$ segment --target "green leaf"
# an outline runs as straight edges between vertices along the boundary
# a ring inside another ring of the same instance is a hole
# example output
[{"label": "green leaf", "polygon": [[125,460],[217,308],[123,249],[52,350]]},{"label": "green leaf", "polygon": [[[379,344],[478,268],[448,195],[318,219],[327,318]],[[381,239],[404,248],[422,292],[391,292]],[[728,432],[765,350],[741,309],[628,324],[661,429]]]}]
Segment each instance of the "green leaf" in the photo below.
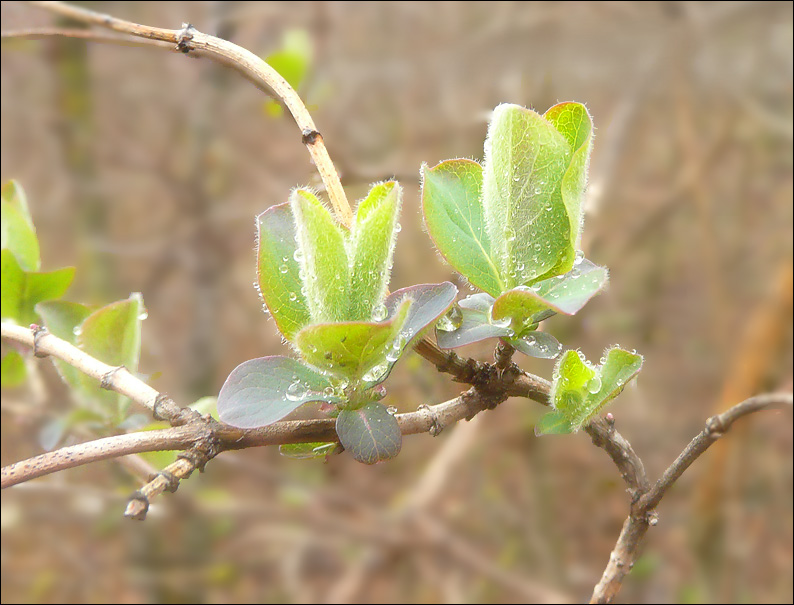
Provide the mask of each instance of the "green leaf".
[{"label": "green leaf", "polygon": [[555,105],[543,115],[566,139],[572,151],[571,161],[563,177],[561,185],[562,198],[567,210],[571,229],[571,241],[574,249],[579,249],[583,220],[583,203],[592,144],[592,122],[589,113],[582,103],[566,102]]},{"label": "green leaf", "polygon": [[284,203],[270,208],[257,217],[257,274],[259,291],[281,332],[287,339],[292,340],[297,332],[311,321],[307,303],[301,286],[299,265],[296,256],[298,248],[295,232],[295,225],[289,203]]},{"label": "green leaf", "polygon": [[40,267],[40,254],[38,241],[34,225],[30,215],[24,191],[17,181],[11,180],[2,186],[0,193],[1,217],[0,224],[0,248],[9,250],[14,254],[21,269],[28,271],[38,271]]},{"label": "green leaf", "polygon": [[384,405],[374,402],[356,410],[342,410],[337,418],[336,429],[341,443],[353,456],[357,461],[367,464],[372,464],[395,457],[401,449],[402,437],[400,429],[395,417],[388,412]]},{"label": "green leaf", "polygon": [[[300,29],[293,29],[285,32],[283,36],[282,48],[268,56],[265,61],[283,77],[294,89],[299,90],[310,68],[313,54],[312,42],[307,31]],[[267,112],[275,117],[280,116],[283,112],[281,106],[275,101],[271,99],[265,105]]]},{"label": "green leaf", "polygon": [[600,410],[620,393],[628,382],[640,371],[643,361],[642,355],[616,348],[606,350],[600,366],[591,365],[578,351],[566,351],[556,366],[550,396],[550,400],[555,411],[544,416],[536,427],[537,434],[552,433],[576,432],[583,426],[587,425]]},{"label": "green leaf", "polygon": [[571,148],[565,137],[544,117],[531,110],[516,105],[502,104],[495,109],[486,140],[483,176],[483,202],[486,225],[492,248],[492,254],[498,266],[506,289],[534,281],[560,264],[573,263],[574,252],[570,223],[561,192],[561,182],[571,160]]},{"label": "green leaf", "polygon": [[422,166],[422,206],[424,218],[428,231],[438,250],[455,269],[477,287],[495,296],[499,295],[504,289],[499,270],[492,256],[491,243],[486,227],[481,198],[482,180],[482,167],[474,161],[462,159],[444,161],[433,168]]},{"label": "green leaf", "polygon": [[24,383],[26,376],[26,369],[24,360],[21,354],[15,350],[11,349],[2,359],[0,363],[0,385],[4,388],[10,388],[19,386]]},{"label": "green leaf", "polygon": [[536,283],[531,286],[519,286],[501,295],[494,303],[492,312],[494,320],[511,319],[515,325],[519,326],[523,323],[532,322],[534,316],[548,308],[558,313],[572,315],[579,311],[589,300],[603,289],[608,280],[608,272],[606,268],[597,266],[584,258],[576,261],[572,270],[566,274],[550,278]]},{"label": "green leaf", "polygon": [[303,279],[304,293],[310,312],[312,323],[343,321],[350,319],[348,311],[348,294],[350,281],[347,256],[345,248],[345,235],[326,207],[308,190],[298,189],[293,192],[290,202],[295,223],[299,250],[299,261]]},{"label": "green leaf", "polygon": [[309,443],[304,443],[286,444],[279,446],[279,453],[286,457],[297,459],[310,459],[323,458],[336,452],[340,447],[338,443],[332,442],[311,442]]},{"label": "green leaf", "polygon": [[509,336],[514,333],[506,321],[499,325],[495,325],[490,322],[490,310],[495,298],[485,293],[478,293],[461,300],[458,305],[461,315],[458,327],[448,326],[454,329],[444,329],[443,325],[436,330],[437,343],[441,349],[452,349],[490,338]]},{"label": "green leaf", "polygon": [[522,335],[513,338],[505,339],[517,350],[526,355],[538,358],[552,359],[558,356],[562,349],[562,345],[551,335],[545,332],[537,331],[530,331]]},{"label": "green leaf", "polygon": [[1,308],[0,313],[2,320],[10,320],[15,322],[19,325],[28,325],[38,320],[34,308],[38,302],[60,298],[66,291],[74,278],[74,268],[70,267],[48,272],[28,272],[21,269],[15,256],[9,249],[3,249],[0,253],[0,278],[2,285],[0,297]]},{"label": "green leaf", "polygon": [[[56,336],[76,346],[76,332],[81,324],[92,312],[91,308],[82,304],[63,301],[50,301],[37,304],[35,308],[37,313],[41,316],[47,329]],[[64,380],[72,387],[92,397],[96,395],[97,389],[96,381],[89,378],[71,365],[61,360],[53,358],[57,369]]]},{"label": "green leaf", "polygon": [[[140,352],[141,336],[141,323],[146,313],[140,293],[133,293],[128,299],[115,302],[98,309],[85,318],[77,329],[75,342],[81,350],[111,366],[124,366],[132,373],[137,372]],[[92,394],[104,404],[115,406],[116,422],[123,420],[130,401],[119,394],[101,389],[94,379],[84,379],[81,374],[81,380],[88,380],[83,390],[86,394]]]},{"label": "green leaf", "polygon": [[348,254],[350,262],[349,320],[372,320],[374,310],[379,306],[386,292],[391,272],[392,258],[396,236],[396,226],[402,198],[402,188],[394,181],[374,185],[365,199],[360,202],[356,212],[356,219],[349,240]]},{"label": "green leaf", "polygon": [[236,367],[227,378],[218,396],[217,407],[220,421],[241,428],[255,428],[272,424],[305,403],[312,401],[324,401],[335,403],[342,401],[335,393],[331,381],[325,376],[297,361],[280,355],[249,360]]},{"label": "green leaf", "polygon": [[309,325],[296,335],[295,342],[304,360],[316,368],[350,380],[361,380],[369,370],[384,363],[388,354],[394,347],[412,304],[411,300],[405,300],[387,320],[379,322],[341,322]]}]

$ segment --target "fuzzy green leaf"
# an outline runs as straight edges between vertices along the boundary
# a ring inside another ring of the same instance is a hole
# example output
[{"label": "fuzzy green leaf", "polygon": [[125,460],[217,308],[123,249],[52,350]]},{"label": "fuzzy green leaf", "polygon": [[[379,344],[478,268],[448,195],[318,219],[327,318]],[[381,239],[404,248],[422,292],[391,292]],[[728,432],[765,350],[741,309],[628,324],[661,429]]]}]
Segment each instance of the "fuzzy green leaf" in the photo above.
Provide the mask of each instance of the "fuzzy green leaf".
[{"label": "fuzzy green leaf", "polygon": [[[553,106],[543,115],[567,140],[572,151],[570,163],[561,183],[561,190],[563,201],[566,207],[571,227],[571,241],[574,249],[578,249],[580,243],[583,219],[583,203],[592,144],[592,123],[591,118],[585,106],[580,103],[566,102]],[[565,266],[564,271],[569,268]]]},{"label": "fuzzy green leaf", "polygon": [[300,256],[299,261],[303,275],[304,293],[313,323],[344,321],[350,319],[349,313],[348,296],[350,281],[347,256],[345,246],[345,235],[326,207],[308,190],[298,189],[292,193],[290,202],[295,223]]},{"label": "fuzzy green leaf", "polygon": [[571,148],[565,137],[544,117],[531,110],[516,105],[502,104],[495,109],[486,140],[483,176],[483,203],[485,219],[494,257],[506,289],[531,282],[543,276],[561,263],[573,262],[574,253],[570,223],[560,189],[561,182],[571,160]]},{"label": "fuzzy green leaf", "polygon": [[325,376],[293,359],[280,356],[273,356],[249,360],[237,366],[227,378],[218,396],[217,407],[220,421],[241,428],[255,428],[268,425],[279,420],[303,404],[312,401],[324,401],[335,403],[342,401],[334,392],[332,382]]},{"label": "fuzzy green leaf", "polygon": [[555,369],[550,398],[554,411],[546,415],[536,427],[537,434],[575,432],[589,423],[592,419],[605,405],[619,394],[628,382],[640,371],[643,361],[643,356],[617,348],[605,350],[602,366],[595,366],[586,361],[582,355],[576,351],[568,351],[562,356]]},{"label": "fuzzy green leaf", "polygon": [[318,369],[351,380],[361,380],[369,370],[384,363],[387,355],[392,349],[408,314],[413,301],[405,300],[393,315],[381,322],[341,322],[310,325],[296,334],[295,343],[305,361]]},{"label": "fuzzy green leaf", "polygon": [[348,254],[350,261],[349,319],[360,321],[372,320],[373,312],[381,303],[389,282],[396,232],[397,220],[401,205],[402,189],[397,182],[387,182],[373,186],[366,198],[360,202],[356,212],[356,219],[349,239]]},{"label": "fuzzy green leaf", "polygon": [[336,422],[336,429],[341,443],[353,456],[358,461],[367,464],[372,464],[395,457],[401,449],[402,437],[400,429],[395,417],[387,412],[386,407],[379,403],[374,402],[356,410],[341,410]]},{"label": "fuzzy green leaf", "polygon": [[492,256],[491,243],[486,227],[481,198],[482,180],[482,167],[476,162],[464,159],[444,161],[433,168],[422,166],[422,206],[424,218],[428,231],[438,250],[451,265],[477,287],[495,296],[499,295],[504,289],[499,270]]},{"label": "fuzzy green leaf", "polygon": [[20,266],[14,254],[8,249],[3,249],[0,253],[0,277],[1,283],[0,304],[0,317],[4,320],[11,320],[20,325],[28,325],[38,321],[34,308],[37,302],[56,299],[64,294],[73,280],[75,269],[70,267],[48,272],[32,272],[24,271]]},{"label": "fuzzy green leaf", "polygon": [[603,289],[608,280],[608,272],[606,268],[597,266],[585,259],[580,259],[569,273],[538,282],[530,286],[519,286],[503,294],[497,298],[493,306],[493,317],[496,321],[507,318],[512,319],[517,324],[530,319],[545,309],[551,309],[558,313],[572,315],[579,311],[589,300]]},{"label": "fuzzy green leaf", "polygon": [[309,324],[311,320],[305,296],[301,286],[299,264],[295,257],[298,246],[295,233],[295,225],[289,203],[285,203],[271,207],[257,217],[257,272],[259,292],[272,315],[280,331],[287,339],[292,340],[299,330]]},{"label": "fuzzy green leaf", "polygon": [[35,228],[29,212],[25,194],[18,182],[11,180],[3,185],[0,194],[1,217],[0,224],[0,248],[9,250],[14,254],[21,269],[28,271],[38,271],[40,267],[40,254],[38,241]]}]

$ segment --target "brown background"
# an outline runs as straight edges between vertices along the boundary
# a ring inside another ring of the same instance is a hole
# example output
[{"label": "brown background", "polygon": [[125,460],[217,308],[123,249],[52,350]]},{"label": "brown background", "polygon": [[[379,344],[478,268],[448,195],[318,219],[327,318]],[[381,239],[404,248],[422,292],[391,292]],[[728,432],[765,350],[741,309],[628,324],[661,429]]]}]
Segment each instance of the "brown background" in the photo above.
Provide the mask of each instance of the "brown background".
[{"label": "brown background", "polygon": [[[573,319],[551,319],[549,331],[595,360],[612,343],[644,353],[647,363],[638,381],[610,409],[655,478],[713,413],[752,394],[792,387],[791,261],[792,257],[792,4],[787,2],[581,3],[93,2],[90,7],[149,25],[174,28],[187,21],[265,56],[277,49],[286,29],[306,29],[316,49],[311,74],[302,90],[353,201],[374,181],[396,176],[406,191],[391,288],[455,278],[422,231],[418,206],[419,166],[452,157],[481,158],[489,110],[502,101],[545,109],[559,100],[587,102],[596,126],[584,244],[588,258],[611,269],[611,287]],[[2,493],[2,602],[323,602],[335,597],[358,602],[526,602],[553,591],[571,600],[584,601],[600,575],[627,511],[625,488],[607,457],[584,436],[535,438],[532,427],[544,408],[529,401],[512,400],[482,417],[463,458],[437,478],[445,486],[429,505],[421,529],[395,521],[404,502],[425,489],[419,480],[451,435],[408,437],[398,460],[367,468],[342,455],[325,464],[283,459],[275,448],[223,455],[173,495],[159,498],[145,524],[121,519],[125,496],[140,484],[128,465],[106,462],[32,482]],[[2,181],[16,177],[26,189],[47,269],[75,263],[80,270],[69,299],[107,302],[141,291],[147,306],[141,372],[183,404],[216,393],[229,371],[245,359],[286,351],[254,292],[253,217],[302,184],[320,184],[292,121],[265,115],[263,94],[235,74],[177,53],[76,42],[12,40],[2,45]],[[623,602],[792,602],[792,416],[768,413],[749,420],[687,473],[662,504],[645,553],[618,598]],[[37,454],[40,427],[75,407],[45,361],[40,364],[41,384],[3,393],[2,464]],[[389,383],[389,403],[404,411],[453,397],[460,389],[413,353],[402,360]],[[2,30],[51,25],[54,17],[19,2],[2,2]],[[549,377],[551,362],[520,358],[522,368]],[[487,361],[492,342],[460,351]]]}]

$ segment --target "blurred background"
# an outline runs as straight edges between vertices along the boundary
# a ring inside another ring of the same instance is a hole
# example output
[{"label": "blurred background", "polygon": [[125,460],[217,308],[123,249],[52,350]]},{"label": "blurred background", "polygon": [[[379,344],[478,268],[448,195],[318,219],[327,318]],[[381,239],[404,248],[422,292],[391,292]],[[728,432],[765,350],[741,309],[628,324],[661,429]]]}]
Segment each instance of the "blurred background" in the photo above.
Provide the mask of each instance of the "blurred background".
[{"label": "blurred background", "polygon": [[[418,169],[451,157],[481,158],[489,112],[501,101],[545,110],[558,101],[585,101],[596,125],[583,247],[589,259],[611,268],[611,286],[574,318],[552,318],[546,328],[565,344],[597,360],[609,344],[638,349],[647,359],[638,381],[609,408],[655,479],[712,415],[756,393],[792,389],[792,3],[786,2],[85,2],[90,8],[149,25],[177,29],[185,21],[267,57],[292,52],[304,57],[293,76],[328,145],[351,201],[362,198],[370,183],[396,176],[406,191],[391,288],[455,278],[421,229]],[[33,481],[2,492],[2,602],[239,602],[484,603],[585,601],[602,572],[628,510],[627,493],[614,465],[585,435],[535,438],[532,427],[545,408],[529,400],[513,400],[441,434],[408,437],[397,460],[367,468],[343,454],[324,462],[286,459],[274,447],[223,454],[173,494],[157,498],[144,524],[122,518],[126,497],[173,454],[99,463]],[[42,246],[43,269],[77,264],[78,277],[67,299],[105,303],[142,291],[147,308],[141,369],[153,386],[185,404],[217,393],[227,374],[244,359],[287,352],[254,290],[254,217],[301,184],[321,185],[293,121],[251,84],[221,67],[176,53],[60,39],[9,40],[2,43],[2,181],[17,178],[25,189]],[[750,418],[696,463],[663,501],[643,555],[619,594],[620,603],[792,602],[792,418],[772,411]],[[47,360],[40,360],[32,381],[2,395],[2,464],[41,453],[42,428],[76,407]],[[405,412],[454,397],[462,389],[412,353],[401,361],[388,383],[388,403]],[[69,24],[20,2],[2,2],[2,30]],[[108,432],[77,425],[61,442],[76,443]],[[527,370],[550,378],[553,362],[519,357]],[[459,350],[464,355],[490,361],[493,342]]]}]

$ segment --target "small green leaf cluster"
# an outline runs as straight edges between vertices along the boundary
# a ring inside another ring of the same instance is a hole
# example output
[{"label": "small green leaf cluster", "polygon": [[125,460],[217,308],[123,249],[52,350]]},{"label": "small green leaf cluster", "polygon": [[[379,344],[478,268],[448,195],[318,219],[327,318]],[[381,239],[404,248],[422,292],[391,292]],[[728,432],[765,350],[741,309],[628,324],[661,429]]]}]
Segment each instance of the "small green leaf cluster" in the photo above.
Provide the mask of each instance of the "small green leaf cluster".
[{"label": "small green leaf cluster", "polygon": [[[146,313],[141,295],[135,292],[128,299],[97,307],[61,300],[74,278],[75,269],[70,267],[47,272],[40,271],[41,265],[39,243],[23,189],[17,182],[12,180],[2,186],[2,218],[0,230],[2,234],[2,321],[20,325],[43,324],[49,331],[96,358],[112,366],[124,366],[132,372],[137,372],[141,339],[141,323]],[[88,377],[67,363],[55,359],[57,370],[78,396],[75,401],[80,405],[65,418],[59,418],[43,427],[40,442],[47,449],[54,447],[69,428],[80,423],[119,427],[128,420],[129,399],[101,388],[97,381]],[[19,385],[26,377],[25,361],[20,352],[9,348],[2,359],[2,383],[5,387]]]},{"label": "small green leaf cluster", "polygon": [[465,299],[438,327],[438,343],[443,348],[452,348],[498,336],[528,356],[555,358],[562,348],[553,337],[537,331],[539,322],[556,313],[572,315],[605,286],[608,278],[607,270],[584,259],[579,249],[583,219],[583,202],[592,137],[592,122],[585,106],[578,103],[560,103],[542,115],[517,105],[501,104],[494,111],[485,144],[485,164],[463,159],[445,161],[432,168],[423,165],[423,212],[428,231],[442,255],[468,281],[485,292]]},{"label": "small green leaf cluster", "polygon": [[279,355],[246,361],[230,373],[218,397],[219,417],[226,423],[246,429],[272,424],[306,402],[319,401],[332,404],[341,443],[361,462],[374,463],[398,454],[402,437],[396,420],[378,400],[384,396],[380,385],[409,344],[448,310],[458,291],[451,283],[417,285],[387,294],[403,190],[396,181],[376,184],[358,205],[350,230],[340,225],[316,195],[307,189],[295,189],[287,203],[273,206],[258,217],[257,271],[259,291],[279,330],[301,356],[301,361]]},{"label": "small green leaf cluster", "polygon": [[[573,315],[607,285],[608,269],[592,264],[579,250],[583,221],[584,198],[593,130],[590,116],[584,104],[568,102],[555,105],[542,115],[517,105],[504,104],[495,108],[485,143],[484,164],[464,159],[447,160],[432,168],[423,165],[422,204],[426,227],[440,253],[469,283],[483,290],[460,301],[436,324],[437,338],[440,348],[454,348],[490,338],[499,338],[526,355],[543,358],[557,358],[564,348],[553,336],[538,330],[540,322],[556,314]],[[616,348],[608,350],[600,367],[591,366],[576,351],[567,351],[557,363],[550,404],[555,408],[543,418],[537,428],[539,433],[572,433],[586,424],[641,369],[642,357]]]},{"label": "small green leaf cluster", "polygon": [[536,426],[536,434],[563,434],[575,432],[589,423],[598,412],[610,401],[620,394],[627,383],[639,373],[643,363],[643,357],[635,352],[630,352],[614,347],[606,350],[598,366],[589,363],[579,351],[567,350],[560,359],[555,369],[550,398],[550,403],[554,409],[543,416]]}]

